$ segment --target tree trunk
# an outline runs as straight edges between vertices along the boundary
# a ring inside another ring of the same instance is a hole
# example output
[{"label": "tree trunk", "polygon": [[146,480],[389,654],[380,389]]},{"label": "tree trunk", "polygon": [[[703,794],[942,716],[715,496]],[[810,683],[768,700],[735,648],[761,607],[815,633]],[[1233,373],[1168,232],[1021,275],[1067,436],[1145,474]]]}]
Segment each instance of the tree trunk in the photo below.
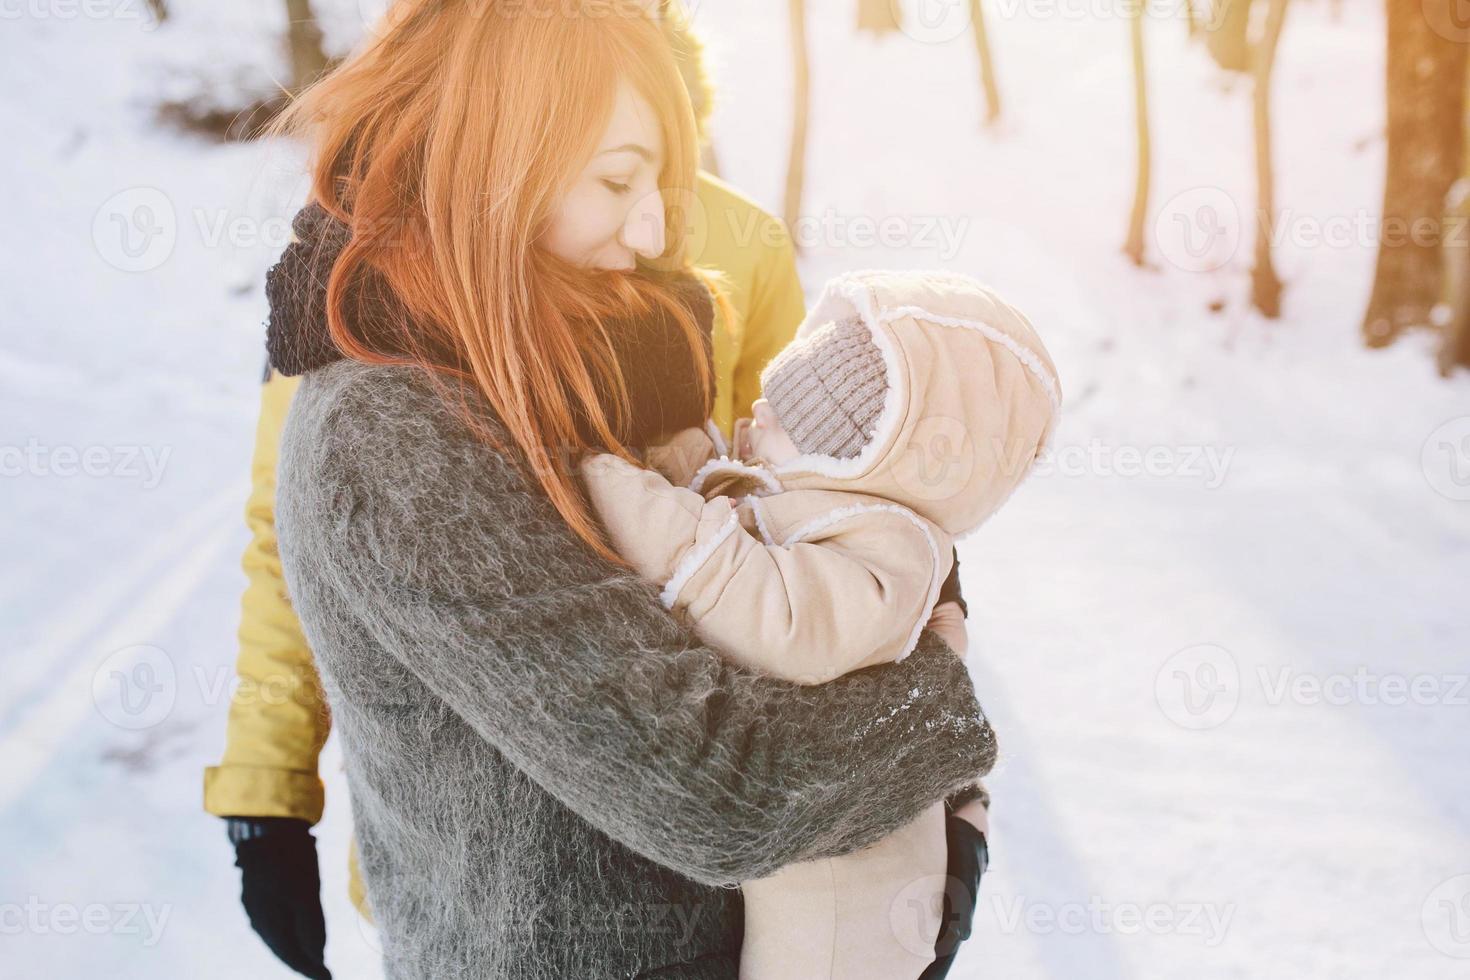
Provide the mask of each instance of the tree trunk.
[{"label": "tree trunk", "polygon": [[857,27],[859,31],[868,31],[880,35],[901,31],[901,22],[902,12],[897,0],[858,0]]},{"label": "tree trunk", "polygon": [[1270,0],[1261,36],[1252,47],[1252,64],[1254,81],[1253,104],[1253,122],[1255,134],[1255,170],[1257,187],[1256,236],[1252,277],[1252,303],[1264,316],[1274,319],[1280,315],[1281,282],[1274,268],[1272,251],[1276,212],[1274,200],[1274,172],[1272,154],[1272,131],[1270,107],[1271,83],[1278,44],[1289,0]]},{"label": "tree trunk", "polygon": [[991,124],[1000,117],[1000,101],[984,14],[981,0],[969,0],[972,30],[979,61],[981,79],[986,105],[985,124]]},{"label": "tree trunk", "polygon": [[327,67],[327,59],[322,47],[322,35],[311,9],[310,0],[285,0],[288,20],[287,37],[292,76],[291,87],[293,91],[299,91],[311,83]]},{"label": "tree trunk", "polygon": [[1442,245],[1444,296],[1448,317],[1444,327],[1444,338],[1438,354],[1438,365],[1441,373],[1448,376],[1455,367],[1470,367],[1470,178],[1463,178],[1453,185],[1446,205],[1447,219],[1446,231]]},{"label": "tree trunk", "polygon": [[1249,29],[1251,0],[1210,0],[1209,17],[1204,26],[1207,51],[1221,69],[1245,73],[1251,68],[1250,54]]},{"label": "tree trunk", "polygon": [[1467,40],[1445,26],[1454,24],[1457,0],[1387,0],[1387,162],[1377,267],[1371,296],[1361,328],[1369,347],[1387,346],[1407,327],[1430,324],[1431,311],[1441,295],[1442,272],[1439,242],[1447,193],[1461,172]]},{"label": "tree trunk", "polygon": [[788,0],[789,24],[793,63],[793,115],[783,213],[788,229],[795,229],[801,210],[804,180],[809,108],[809,63],[806,30],[806,0]]},{"label": "tree trunk", "polygon": [[1150,184],[1151,158],[1151,138],[1149,125],[1146,68],[1143,27],[1143,0],[1128,0],[1134,81],[1134,94],[1137,142],[1137,162],[1134,198],[1128,233],[1124,248],[1125,253],[1136,266],[1143,266],[1145,257],[1145,232]]}]

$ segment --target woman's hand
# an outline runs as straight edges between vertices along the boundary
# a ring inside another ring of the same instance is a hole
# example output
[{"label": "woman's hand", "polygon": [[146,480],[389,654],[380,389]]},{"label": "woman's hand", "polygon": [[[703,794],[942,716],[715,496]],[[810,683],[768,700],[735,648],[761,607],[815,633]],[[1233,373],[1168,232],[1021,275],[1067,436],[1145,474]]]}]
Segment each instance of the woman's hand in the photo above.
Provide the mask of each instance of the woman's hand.
[{"label": "woman's hand", "polygon": [[968,634],[965,616],[957,602],[947,601],[936,605],[925,627],[934,631],[958,654],[962,657],[966,656],[968,649]]},{"label": "woman's hand", "polygon": [[948,851],[947,868],[948,882],[944,891],[941,927],[935,946],[935,959],[921,976],[920,980],[943,977],[948,974],[960,944],[971,936],[980,885],[989,865],[989,854],[985,833],[963,815],[972,807],[984,808],[982,802],[976,798],[958,809],[947,817],[945,826]]}]

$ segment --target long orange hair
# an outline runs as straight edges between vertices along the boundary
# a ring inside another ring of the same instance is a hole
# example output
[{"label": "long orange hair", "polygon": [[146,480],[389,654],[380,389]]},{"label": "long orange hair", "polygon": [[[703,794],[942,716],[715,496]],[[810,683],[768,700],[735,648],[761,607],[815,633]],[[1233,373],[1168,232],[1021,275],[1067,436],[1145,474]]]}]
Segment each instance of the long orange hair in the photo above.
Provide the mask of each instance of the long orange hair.
[{"label": "long orange hair", "polygon": [[[550,500],[577,535],[604,557],[619,564],[573,478],[572,464],[585,450],[609,451],[632,458],[624,442],[630,420],[629,397],[605,322],[662,311],[682,327],[705,404],[713,403],[713,383],[699,326],[668,283],[668,271],[693,272],[685,251],[686,226],[677,204],[693,194],[697,157],[696,121],[672,51],[658,23],[634,0],[400,0],[365,46],[298,97],[271,128],[274,134],[306,137],[312,148],[312,196],[354,233],[328,278],[327,303],[331,338],[347,357],[363,362],[419,364],[476,436],[500,449],[509,449],[444,377],[469,381],[487,399]],[[566,187],[594,152],[624,78],[649,102],[662,128],[665,156],[659,183],[665,201],[666,249],[655,271],[621,272],[576,268],[535,244]],[[359,269],[373,269],[401,301],[405,313],[393,351],[376,348],[354,329],[353,311],[344,307],[352,277]],[[596,433],[590,444],[579,432],[579,415]],[[717,303],[729,310],[709,275]],[[611,416],[599,392],[611,395]]]}]

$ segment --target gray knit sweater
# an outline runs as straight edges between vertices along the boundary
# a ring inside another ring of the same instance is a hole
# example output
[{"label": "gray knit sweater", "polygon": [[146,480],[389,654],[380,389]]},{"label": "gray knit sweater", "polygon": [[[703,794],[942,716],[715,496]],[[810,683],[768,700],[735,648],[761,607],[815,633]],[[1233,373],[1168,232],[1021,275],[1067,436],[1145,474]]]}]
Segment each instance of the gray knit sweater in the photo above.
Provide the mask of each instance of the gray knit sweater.
[{"label": "gray knit sweater", "polygon": [[362,864],[390,978],[734,978],[743,927],[738,880],[763,876],[792,861],[846,853],[876,841],[991,767],[995,746],[962,661],[929,631],[910,658],[813,687],[794,686],[731,667],[659,606],[656,587],[592,554],[511,459],[475,441],[416,370],[341,362],[308,374],[295,397],[282,442],[277,505],[278,532],[288,587],[319,665],[343,745]]}]

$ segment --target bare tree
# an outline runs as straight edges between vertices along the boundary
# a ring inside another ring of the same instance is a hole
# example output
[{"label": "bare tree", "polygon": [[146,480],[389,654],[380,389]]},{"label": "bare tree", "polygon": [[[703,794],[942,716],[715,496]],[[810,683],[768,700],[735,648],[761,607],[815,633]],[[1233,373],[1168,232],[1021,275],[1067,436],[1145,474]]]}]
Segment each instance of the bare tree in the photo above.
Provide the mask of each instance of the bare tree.
[{"label": "bare tree", "polygon": [[1272,131],[1270,107],[1271,84],[1276,54],[1289,0],[1269,0],[1266,19],[1260,36],[1252,46],[1253,102],[1253,121],[1255,136],[1255,171],[1257,188],[1256,235],[1252,276],[1252,303],[1265,316],[1273,319],[1279,316],[1282,285],[1274,267],[1272,249],[1276,213],[1274,196],[1274,172],[1272,154]]},{"label": "bare tree", "polygon": [[1209,4],[1209,15],[1204,27],[1207,50],[1218,66],[1229,71],[1246,72],[1251,69],[1249,31],[1251,0],[1206,0]]},{"label": "bare tree", "polygon": [[[256,139],[265,128],[288,104],[293,95],[310,84],[333,64],[323,49],[323,36],[308,0],[285,0],[286,30],[282,43],[287,57],[289,78],[282,80],[260,73],[261,78],[270,82],[246,97],[244,101],[223,102],[207,87],[181,98],[165,100],[157,108],[157,117],[163,124],[188,132],[228,142]],[[166,9],[166,0],[158,0],[152,5],[162,18]]]},{"label": "bare tree", "polygon": [[902,11],[897,0],[858,0],[857,27],[860,31],[869,31],[880,35],[900,31],[902,22]]},{"label": "bare tree", "polygon": [[1137,161],[1134,197],[1127,238],[1124,247],[1124,252],[1135,265],[1143,266],[1145,258],[1145,231],[1151,176],[1151,138],[1148,113],[1147,82],[1143,27],[1143,0],[1127,0],[1129,16],[1134,80],[1134,95],[1137,141]]},{"label": "bare tree", "polygon": [[794,228],[800,215],[804,182],[809,109],[809,63],[806,27],[806,0],[788,0],[789,24],[793,63],[793,114],[783,213],[788,228]]},{"label": "bare tree", "polygon": [[1449,315],[1444,327],[1444,337],[1438,356],[1438,365],[1442,374],[1449,375],[1456,366],[1470,367],[1470,178],[1462,178],[1453,185],[1446,206],[1447,224],[1442,246],[1445,303]]},{"label": "bare tree", "polygon": [[1431,323],[1431,310],[1440,297],[1442,270],[1439,241],[1447,192],[1461,173],[1466,74],[1466,40],[1454,29],[1457,0],[1387,0],[1387,163],[1378,256],[1373,289],[1361,328],[1367,345],[1379,348],[1393,342],[1405,328]]},{"label": "bare tree", "polygon": [[969,0],[970,16],[973,36],[978,56],[982,86],[986,104],[985,124],[989,124],[998,119],[1001,111],[998,88],[994,72],[993,61],[982,4],[982,0]]},{"label": "bare tree", "polygon": [[322,46],[323,37],[310,5],[310,0],[285,0],[288,21],[287,28],[287,43],[292,75],[291,86],[293,90],[298,91],[306,87],[327,67],[328,61]]}]

